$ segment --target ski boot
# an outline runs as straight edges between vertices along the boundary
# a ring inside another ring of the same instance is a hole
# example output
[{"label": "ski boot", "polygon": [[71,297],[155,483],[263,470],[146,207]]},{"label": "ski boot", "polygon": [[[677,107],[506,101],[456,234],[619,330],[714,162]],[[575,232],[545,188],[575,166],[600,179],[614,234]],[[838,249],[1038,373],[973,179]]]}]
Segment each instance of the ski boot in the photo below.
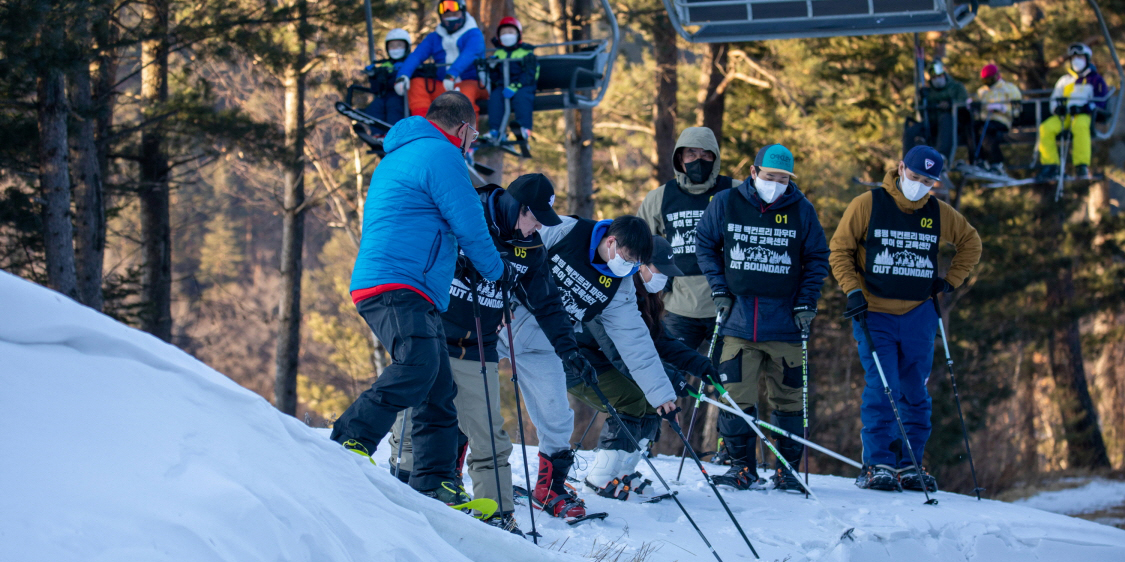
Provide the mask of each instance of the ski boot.
[{"label": "ski boot", "polygon": [[900,469],[899,476],[900,485],[904,490],[923,491],[923,484],[929,492],[935,492],[939,489],[935,478],[927,473],[924,468],[920,468],[920,473],[912,466]]},{"label": "ski boot", "polygon": [[1059,165],[1042,165],[1035,178],[1037,182],[1049,182],[1057,179],[1060,171]]},{"label": "ski boot", "polygon": [[343,447],[348,450],[367,458],[373,466],[377,464],[371,457],[367,447],[358,441],[350,438],[342,443]]},{"label": "ski boot", "polygon": [[623,471],[622,467],[630,454],[622,450],[599,449],[592,463],[591,469],[584,479],[586,485],[595,491],[599,496],[624,500],[628,497],[628,492],[624,492],[624,497],[619,497],[619,488],[623,482],[620,476]]},{"label": "ski boot", "polygon": [[555,517],[570,519],[577,519],[586,517],[586,511],[584,503],[573,495],[565,484],[566,475],[574,461],[574,452],[568,449],[553,454],[549,456],[539,453],[539,468],[537,481],[533,494],[534,501],[540,509]]},{"label": "ski boot", "polygon": [[1005,166],[1002,162],[1000,163],[995,163],[991,165],[990,170],[993,174],[1005,177],[1009,177],[1005,168]]},{"label": "ski boot", "polygon": [[899,481],[897,473],[894,469],[885,465],[865,465],[856,481],[856,486],[862,489],[869,489],[887,491],[902,491],[902,487]]},{"label": "ski boot", "polygon": [[526,538],[526,536],[519,528],[513,513],[508,512],[495,514],[491,517],[482,521],[489,525],[509,532],[522,538]]},{"label": "ski boot", "polygon": [[472,499],[463,487],[451,481],[443,481],[439,487],[429,490],[420,490],[421,494],[445,503],[449,507],[461,511],[478,519],[485,520],[491,518],[498,508],[496,501],[486,498]]},{"label": "ski boot", "polygon": [[[774,474],[770,477],[774,488],[788,491],[803,492],[804,490],[798,476],[786,469],[779,460],[775,464]],[[803,445],[790,438],[778,435],[776,439],[776,448],[794,470],[798,470],[804,449]],[[783,412],[775,411],[772,415],[772,423],[794,435],[801,433],[803,428],[803,412]]]},{"label": "ski boot", "polygon": [[738,435],[740,436],[724,436],[724,445],[731,459],[731,467],[725,474],[712,477],[712,481],[717,485],[725,485],[740,490],[747,490],[759,487],[759,476],[756,470],[756,436]]},{"label": "ski boot", "polygon": [[1092,176],[1087,165],[1081,164],[1083,165],[1076,165],[1075,170],[1075,175],[1076,179],[1085,180],[1091,180]]}]

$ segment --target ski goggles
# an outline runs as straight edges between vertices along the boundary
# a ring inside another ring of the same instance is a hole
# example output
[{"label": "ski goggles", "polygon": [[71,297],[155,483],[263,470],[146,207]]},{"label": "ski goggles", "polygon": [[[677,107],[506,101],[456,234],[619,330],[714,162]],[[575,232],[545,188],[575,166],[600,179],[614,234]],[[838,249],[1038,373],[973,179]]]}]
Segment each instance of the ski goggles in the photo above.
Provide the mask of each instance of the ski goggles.
[{"label": "ski goggles", "polygon": [[443,15],[450,12],[459,12],[461,9],[460,4],[455,0],[444,0],[438,5],[438,10],[439,14]]}]

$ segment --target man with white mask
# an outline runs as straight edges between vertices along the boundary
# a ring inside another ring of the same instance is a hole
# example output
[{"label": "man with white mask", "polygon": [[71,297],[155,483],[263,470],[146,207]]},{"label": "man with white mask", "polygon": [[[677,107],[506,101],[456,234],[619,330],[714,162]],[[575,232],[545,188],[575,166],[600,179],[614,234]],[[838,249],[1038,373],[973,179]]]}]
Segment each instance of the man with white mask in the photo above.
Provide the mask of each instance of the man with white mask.
[{"label": "man with white mask", "polygon": [[[708,280],[719,316],[727,319],[722,323],[723,346],[719,368],[720,378],[734,400],[749,414],[757,416],[758,380],[764,381],[774,424],[794,434],[803,433],[802,368],[802,332],[807,332],[814,317],[823,281],[828,272],[828,246],[815,209],[794,182],[794,157],[786,147],[775,143],[758,151],[750,178],[736,188],[715,194],[696,230],[696,252],[699,264]],[[731,469],[714,481],[740,489],[748,489],[759,484],[755,458],[756,436],[743,418],[722,412],[719,419],[719,431],[731,460]],[[792,466],[798,463],[804,450],[801,444],[779,436],[776,448]],[[773,479],[775,488],[800,491],[800,483],[777,462]]]},{"label": "man with white mask", "polygon": [[[977,232],[958,211],[928,193],[940,177],[944,160],[932,147],[920,146],[911,149],[894,170],[887,173],[882,186],[860,195],[849,204],[832,239],[830,259],[834,275],[848,299],[844,317],[853,320],[853,333],[866,374],[861,410],[864,467],[856,483],[860,488],[883,490],[937,490],[936,480],[920,467],[916,470],[902,443],[894,413],[872,354],[872,342],[900,413],[908,442],[920,463],[931,431],[931,400],[926,387],[931,371],[938,318],[934,306],[926,305],[926,301],[961,285],[979,260],[983,246]],[[957,250],[944,277],[938,275],[938,250],[940,242],[952,243]],[[864,321],[870,333],[870,343],[864,331]]]}]

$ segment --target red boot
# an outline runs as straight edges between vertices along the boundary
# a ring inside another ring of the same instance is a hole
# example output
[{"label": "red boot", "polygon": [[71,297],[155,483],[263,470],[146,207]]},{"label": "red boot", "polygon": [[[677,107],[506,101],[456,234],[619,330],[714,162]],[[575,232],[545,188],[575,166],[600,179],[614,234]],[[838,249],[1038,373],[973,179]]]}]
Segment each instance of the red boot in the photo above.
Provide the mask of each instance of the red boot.
[{"label": "red boot", "polygon": [[574,460],[574,452],[568,449],[549,456],[539,453],[539,469],[537,482],[533,494],[534,498],[541,509],[556,517],[574,518],[586,516],[585,505],[565,487],[565,479]]}]

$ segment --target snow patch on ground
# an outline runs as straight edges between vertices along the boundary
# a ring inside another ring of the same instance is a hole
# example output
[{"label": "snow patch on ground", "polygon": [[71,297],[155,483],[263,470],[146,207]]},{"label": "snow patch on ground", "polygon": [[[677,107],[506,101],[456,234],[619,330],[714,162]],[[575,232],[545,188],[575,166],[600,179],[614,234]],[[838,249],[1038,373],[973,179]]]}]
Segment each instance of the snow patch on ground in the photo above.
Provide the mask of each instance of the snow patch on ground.
[{"label": "snow patch on ground", "polygon": [[[1030,497],[1017,500],[1012,503],[1060,514],[1075,516],[1086,516],[1109,512],[1120,511],[1125,505],[1125,481],[1096,478],[1090,480],[1084,479],[1064,479],[1059,481],[1066,484],[1068,480],[1086,483],[1067,489],[1042,492]],[[1091,520],[1108,525],[1125,525],[1125,517],[1117,516],[1095,517]]]}]

